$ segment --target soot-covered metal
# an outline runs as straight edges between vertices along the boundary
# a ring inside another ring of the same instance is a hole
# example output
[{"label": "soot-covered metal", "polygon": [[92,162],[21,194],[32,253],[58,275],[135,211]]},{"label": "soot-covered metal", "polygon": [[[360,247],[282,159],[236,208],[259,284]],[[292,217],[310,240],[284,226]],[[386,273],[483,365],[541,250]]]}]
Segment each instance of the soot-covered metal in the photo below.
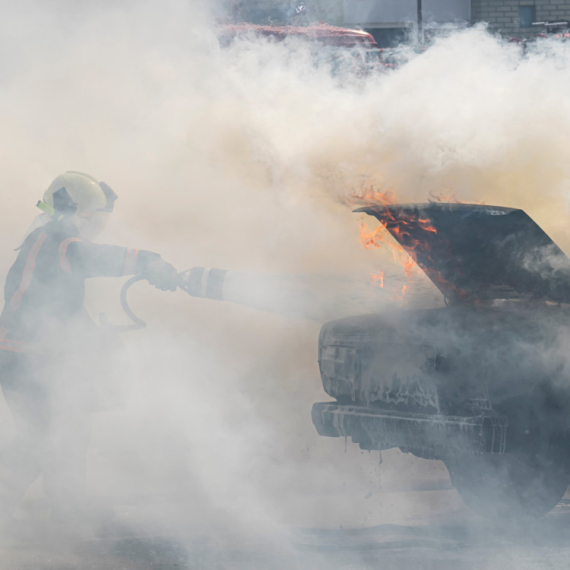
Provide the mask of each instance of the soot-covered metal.
[{"label": "soot-covered metal", "polygon": [[558,503],[570,481],[570,386],[565,343],[570,337],[570,314],[564,304],[570,302],[570,260],[523,210],[478,205],[430,204],[367,207],[359,209],[377,218],[440,290],[447,300],[447,308],[392,312],[344,319],[323,325],[319,341],[319,365],[324,389],[335,401],[314,404],[312,418],[321,436],[350,437],[364,449],[387,449],[396,447],[424,458],[444,460],[454,484],[468,505],[486,515],[542,516]]}]

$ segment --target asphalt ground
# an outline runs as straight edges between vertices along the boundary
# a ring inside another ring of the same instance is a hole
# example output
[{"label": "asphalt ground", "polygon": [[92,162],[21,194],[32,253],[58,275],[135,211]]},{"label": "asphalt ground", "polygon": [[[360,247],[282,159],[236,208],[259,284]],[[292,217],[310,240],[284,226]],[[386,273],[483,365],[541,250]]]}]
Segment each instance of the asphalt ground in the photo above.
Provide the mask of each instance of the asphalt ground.
[{"label": "asphalt ground", "polygon": [[[435,570],[510,570],[541,569],[556,570],[570,568],[570,501],[567,497],[548,516],[536,521],[512,521],[508,523],[482,519],[463,508],[437,513],[431,518],[422,517],[407,524],[384,524],[354,528],[313,528],[289,527],[278,535],[259,534],[209,526],[202,529],[195,525],[190,529],[163,529],[154,533],[143,533],[119,518],[96,537],[83,538],[54,532],[45,521],[32,528],[24,520],[11,536],[4,536],[0,550],[0,569],[5,570],[176,570],[190,569],[267,570],[271,569],[334,570],[408,569]],[[445,504],[447,495],[456,493],[452,490],[439,491],[441,503]]]}]

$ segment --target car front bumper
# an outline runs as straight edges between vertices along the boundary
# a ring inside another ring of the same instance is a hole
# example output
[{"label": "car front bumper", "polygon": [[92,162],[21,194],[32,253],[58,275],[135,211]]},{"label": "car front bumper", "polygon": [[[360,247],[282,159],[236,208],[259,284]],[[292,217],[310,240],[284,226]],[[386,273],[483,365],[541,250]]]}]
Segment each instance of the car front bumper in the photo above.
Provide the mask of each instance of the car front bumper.
[{"label": "car front bumper", "polygon": [[363,449],[372,450],[376,449],[381,450],[397,447],[425,458],[441,459],[451,454],[468,453],[473,454],[505,452],[508,421],[505,417],[492,415],[452,416],[413,413],[323,402],[314,404],[312,411],[312,421],[321,436],[338,437],[349,437]]}]

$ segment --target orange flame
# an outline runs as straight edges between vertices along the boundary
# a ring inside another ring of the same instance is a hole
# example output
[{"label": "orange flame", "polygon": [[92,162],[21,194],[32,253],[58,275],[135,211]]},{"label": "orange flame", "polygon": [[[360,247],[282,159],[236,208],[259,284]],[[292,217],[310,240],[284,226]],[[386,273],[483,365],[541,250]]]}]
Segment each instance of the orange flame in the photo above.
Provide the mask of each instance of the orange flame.
[{"label": "orange flame", "polygon": [[[431,242],[423,232],[437,234],[437,230],[428,218],[423,218],[399,208],[395,194],[391,191],[382,192],[371,186],[363,189],[361,193],[354,193],[351,197],[344,200],[344,204],[352,206],[357,205],[364,206],[381,207],[380,224],[375,230],[369,230],[366,224],[362,224],[360,232],[360,242],[366,249],[388,247],[392,252],[395,261],[402,265],[409,282],[413,279],[414,272],[424,271],[446,296],[451,292],[454,299],[470,299],[470,294],[457,288],[453,283],[448,282],[440,272],[436,270],[430,254]],[[453,195],[432,195],[433,201],[441,203],[462,203]],[[384,284],[384,276],[382,271],[372,276],[374,281],[379,281],[382,288]],[[400,296],[395,298],[401,300],[408,290],[410,285],[404,285]],[[421,252],[420,257],[429,260],[429,267],[418,261],[418,256]],[[480,204],[484,202],[475,202]]]},{"label": "orange flame", "polygon": [[374,231],[368,231],[367,225],[363,222],[360,233],[360,242],[366,249],[375,248],[389,247],[393,255],[394,260],[402,265],[409,280],[412,278],[413,272],[417,265],[415,257],[411,253],[406,251],[401,245],[392,239],[393,238],[382,223]]},{"label": "orange flame", "polygon": [[374,282],[379,284],[380,289],[384,287],[384,272],[380,270],[379,272],[375,274],[371,274],[371,276]]},{"label": "orange flame", "polygon": [[[418,270],[416,251],[428,251],[427,240],[412,239],[412,230],[419,228],[424,231],[432,233],[438,232],[429,219],[414,216],[407,219],[401,212],[392,212],[387,207],[384,218],[376,229],[370,231],[364,222],[360,231],[360,242],[366,249],[388,247],[392,252],[394,260],[402,265],[408,280],[412,280],[414,272]],[[392,207],[399,205],[395,195],[392,191],[381,192],[372,187],[364,188],[361,193],[354,193],[349,199],[345,200],[345,204],[353,206],[357,204],[362,205]],[[372,276],[372,279],[383,287],[384,283],[384,275],[382,271]],[[400,298],[404,296],[410,286],[404,285]],[[399,242],[407,243],[405,249]]]},{"label": "orange flame", "polygon": [[[411,238],[410,230],[418,227],[427,232],[438,233],[428,218],[416,218],[410,219],[391,213],[387,209],[384,221],[374,230],[369,231],[367,225],[363,223],[360,232],[360,242],[366,249],[375,248],[379,249],[383,246],[387,246],[391,249],[394,259],[402,265],[409,280],[412,280],[413,273],[417,266],[416,250],[426,251],[428,247],[427,241],[414,239]],[[392,206],[397,205],[397,200],[392,192],[383,193],[370,188],[363,193],[353,197],[360,201],[373,202],[374,204],[384,206]],[[401,240],[410,244],[405,248],[397,242]],[[385,228],[390,225],[390,232]],[[391,239],[392,235],[397,241]]]},{"label": "orange flame", "polygon": [[381,246],[378,242],[385,242],[385,237],[383,234],[384,226],[381,225],[370,233],[367,226],[364,222],[361,227],[360,234],[360,241],[364,248],[369,249],[373,247],[380,248]]}]

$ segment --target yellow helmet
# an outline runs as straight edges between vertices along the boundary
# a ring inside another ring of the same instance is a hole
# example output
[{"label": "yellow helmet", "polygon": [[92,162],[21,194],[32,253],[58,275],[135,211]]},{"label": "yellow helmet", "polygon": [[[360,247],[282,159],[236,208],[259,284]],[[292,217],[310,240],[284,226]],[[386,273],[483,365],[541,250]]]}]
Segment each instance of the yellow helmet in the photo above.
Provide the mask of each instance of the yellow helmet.
[{"label": "yellow helmet", "polygon": [[80,216],[88,216],[98,211],[107,212],[113,212],[114,204],[117,197],[113,190],[106,183],[97,181],[94,177],[84,173],[73,171],[67,171],[54,179],[44,194],[43,201],[39,201],[37,205],[41,210],[52,217],[57,213],[59,215],[76,213]]}]

